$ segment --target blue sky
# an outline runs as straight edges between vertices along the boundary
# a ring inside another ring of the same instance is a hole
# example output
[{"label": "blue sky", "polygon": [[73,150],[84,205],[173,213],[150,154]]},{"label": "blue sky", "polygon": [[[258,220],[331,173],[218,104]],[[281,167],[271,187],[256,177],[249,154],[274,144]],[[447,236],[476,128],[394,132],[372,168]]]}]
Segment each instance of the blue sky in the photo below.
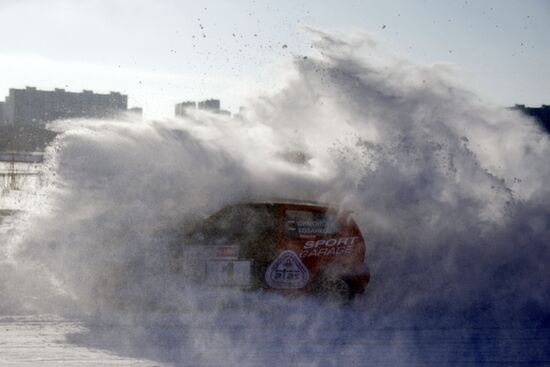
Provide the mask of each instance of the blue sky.
[{"label": "blue sky", "polygon": [[99,92],[117,90],[129,94],[131,105],[143,105],[148,115],[172,115],[174,102],[218,96],[226,108],[235,110],[249,91],[270,86],[269,66],[278,60],[308,52],[308,34],[302,30],[306,25],[343,32],[366,31],[385,41],[390,48],[422,63],[450,63],[456,65],[465,83],[489,102],[505,105],[520,103],[531,105],[550,104],[550,0],[516,0],[452,1],[448,0],[340,1],[251,1],[100,0],[0,0],[0,31],[3,35],[0,50],[0,95],[7,94],[8,88],[32,85],[45,89],[64,87],[69,90],[92,89]]}]

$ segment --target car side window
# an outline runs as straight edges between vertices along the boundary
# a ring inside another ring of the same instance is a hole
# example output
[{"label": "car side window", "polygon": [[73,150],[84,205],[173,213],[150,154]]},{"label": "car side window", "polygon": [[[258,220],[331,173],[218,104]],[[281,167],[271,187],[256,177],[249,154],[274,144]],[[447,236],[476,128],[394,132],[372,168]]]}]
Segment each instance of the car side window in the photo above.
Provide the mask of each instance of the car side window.
[{"label": "car side window", "polygon": [[245,241],[253,241],[271,231],[275,228],[275,220],[272,212],[266,208],[243,205],[236,205],[222,210],[208,218],[193,232],[193,239],[198,242],[206,244],[222,244],[223,242],[234,241],[242,242]]},{"label": "car side window", "polygon": [[238,221],[239,217],[235,215],[235,211],[233,207],[229,207],[222,210],[205,219],[192,233],[192,239],[197,242],[207,245],[215,245],[228,240],[234,227],[239,225]]}]

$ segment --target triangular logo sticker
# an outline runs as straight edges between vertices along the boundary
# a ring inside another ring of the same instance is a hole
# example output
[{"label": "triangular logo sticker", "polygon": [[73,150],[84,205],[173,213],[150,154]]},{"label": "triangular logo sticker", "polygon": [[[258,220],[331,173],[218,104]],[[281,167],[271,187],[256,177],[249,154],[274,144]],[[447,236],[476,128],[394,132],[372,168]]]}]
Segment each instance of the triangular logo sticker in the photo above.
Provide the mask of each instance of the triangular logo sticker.
[{"label": "triangular logo sticker", "polygon": [[277,289],[294,289],[303,288],[307,283],[309,279],[309,272],[300,259],[293,251],[285,250],[270,264],[265,274],[265,280],[270,287]]}]

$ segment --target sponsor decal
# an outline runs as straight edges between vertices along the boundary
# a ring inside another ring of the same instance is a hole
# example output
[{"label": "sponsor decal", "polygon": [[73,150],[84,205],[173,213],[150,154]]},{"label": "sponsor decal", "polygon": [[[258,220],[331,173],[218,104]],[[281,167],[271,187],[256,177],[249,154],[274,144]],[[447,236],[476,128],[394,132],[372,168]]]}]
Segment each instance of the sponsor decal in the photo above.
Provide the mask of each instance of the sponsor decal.
[{"label": "sponsor decal", "polygon": [[285,234],[287,238],[295,239],[296,238],[314,238],[319,236],[328,237],[337,235],[341,230],[340,225],[333,214],[323,211],[296,210],[288,209],[285,212]]},{"label": "sponsor decal", "polygon": [[220,246],[215,246],[215,251],[213,256],[218,259],[238,259],[239,253],[239,246],[237,245],[224,245]]},{"label": "sponsor decal", "polygon": [[310,238],[315,236],[326,235],[332,233],[336,230],[334,222],[333,224],[328,223],[326,219],[321,220],[286,220],[286,228],[287,234],[293,236],[297,236],[301,238]]},{"label": "sponsor decal", "polygon": [[315,256],[322,256],[343,255],[352,253],[354,246],[355,242],[359,237],[355,236],[353,237],[346,237],[326,239],[322,239],[315,241],[307,241],[304,245],[302,252],[300,254],[300,258]]},{"label": "sponsor decal", "polygon": [[251,278],[251,261],[239,261],[217,260],[206,261],[206,284],[214,286],[228,286],[249,287]]},{"label": "sponsor decal", "polygon": [[239,245],[220,245],[216,246],[204,245],[187,245],[183,247],[182,262],[182,272],[184,276],[192,281],[200,282],[204,280],[206,274],[205,272],[207,260],[238,260],[239,252]]},{"label": "sponsor decal", "polygon": [[265,280],[270,287],[277,289],[294,289],[303,288],[307,283],[309,279],[309,272],[300,259],[293,251],[285,250],[270,264],[265,274]]}]

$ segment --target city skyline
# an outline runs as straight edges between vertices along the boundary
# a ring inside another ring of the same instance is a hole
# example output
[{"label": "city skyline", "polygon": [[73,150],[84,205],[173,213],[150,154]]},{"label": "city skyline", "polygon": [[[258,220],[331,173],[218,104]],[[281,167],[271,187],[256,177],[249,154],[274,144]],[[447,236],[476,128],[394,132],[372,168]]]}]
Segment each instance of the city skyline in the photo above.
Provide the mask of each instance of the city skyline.
[{"label": "city skyline", "polygon": [[[72,91],[61,88],[55,88],[51,90],[40,90],[33,86],[27,86],[23,89],[11,88],[4,100],[0,100],[0,126],[44,128],[46,123],[57,120],[83,117],[94,118],[105,118],[115,116],[121,113],[129,113],[143,116],[143,108],[139,106],[128,106],[128,95],[115,91],[104,94],[96,93],[88,88],[81,91]],[[174,105],[175,109],[173,117],[182,117],[201,110],[223,115],[231,116],[231,112],[220,107],[222,102],[218,99],[210,98],[205,100],[193,101],[185,101]]]},{"label": "city skyline", "polygon": [[117,89],[130,96],[129,104],[141,106],[151,116],[171,116],[176,103],[186,99],[202,100],[214,96],[225,101],[234,113],[245,99],[259,90],[270,90],[277,81],[273,74],[273,66],[296,55],[314,53],[309,47],[311,36],[304,29],[309,26],[345,33],[366,32],[397,53],[423,64],[440,63],[454,65],[461,80],[487,102],[508,106],[518,103],[535,106],[547,103],[550,95],[550,74],[545,61],[550,53],[550,6],[548,2],[533,0],[519,2],[490,0],[482,2],[428,1],[414,2],[399,0],[389,3],[374,1],[343,1],[338,4],[282,1],[275,4],[259,1],[244,1],[228,4],[220,1],[190,2],[156,2],[143,0],[83,1],[53,0],[46,2],[33,0],[13,1],[0,1],[0,30],[6,35],[0,55],[0,91],[34,85],[40,89],[64,88],[70,90],[92,89],[101,92]]},{"label": "city skyline", "polygon": [[115,115],[121,112],[128,112],[128,96],[111,90],[108,94],[99,94],[85,89],[80,92],[68,91],[62,88],[56,88],[52,90],[42,90],[28,86],[24,89],[10,88],[7,96],[4,101],[0,101],[0,124],[19,127],[42,127],[47,123],[55,120],[80,117],[103,118]]}]

